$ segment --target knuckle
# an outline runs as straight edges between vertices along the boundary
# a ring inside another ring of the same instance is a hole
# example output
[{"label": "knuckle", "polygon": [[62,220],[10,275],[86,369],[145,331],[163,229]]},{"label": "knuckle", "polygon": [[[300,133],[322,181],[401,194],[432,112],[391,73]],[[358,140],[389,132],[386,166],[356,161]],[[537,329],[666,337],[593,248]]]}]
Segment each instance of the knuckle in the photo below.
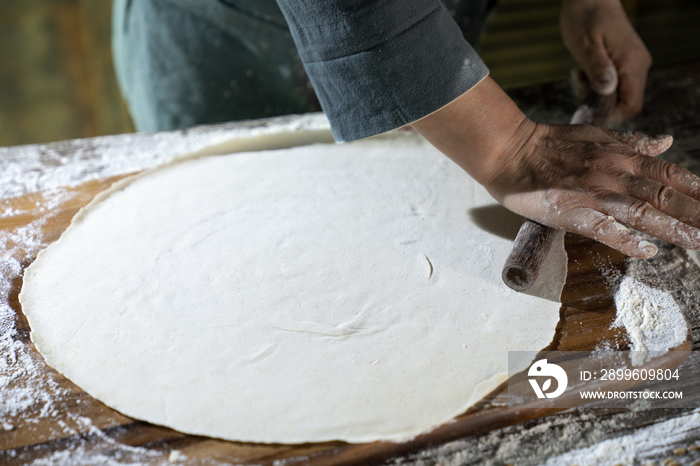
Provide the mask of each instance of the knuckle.
[{"label": "knuckle", "polygon": [[637,199],[637,200],[632,201],[628,207],[628,218],[630,219],[630,223],[634,225],[638,225],[649,213],[652,206],[646,201]]},{"label": "knuckle", "polygon": [[605,233],[609,226],[615,222],[614,218],[610,216],[606,216],[600,215],[602,216],[596,216],[592,223],[591,227],[591,231],[595,237],[596,237]]},{"label": "knuckle", "polygon": [[647,156],[636,155],[633,159],[634,160],[634,164],[633,168],[635,173],[640,176],[644,176],[646,173],[650,173],[653,171],[651,166],[652,158]]},{"label": "knuckle", "polygon": [[674,164],[657,158],[643,155],[640,155],[635,157],[635,172],[641,176],[648,177],[663,183],[669,184],[683,176],[684,169]]},{"label": "knuckle", "polygon": [[644,136],[643,134],[638,132],[632,131],[616,131],[612,133],[613,137],[622,143],[628,146],[634,146],[634,144]]},{"label": "knuckle", "polygon": [[619,186],[623,188],[626,193],[633,195],[640,191],[640,178],[632,175],[630,173],[623,171],[617,171],[613,175]]},{"label": "knuckle", "polygon": [[676,165],[668,162],[662,162],[662,175],[664,180],[669,180],[669,181],[678,179],[682,175],[683,169]]},{"label": "knuckle", "polygon": [[644,44],[640,41],[632,49],[628,51],[629,55],[631,61],[640,65],[642,68],[647,69],[650,67],[653,61],[653,58],[651,54]]},{"label": "knuckle", "polygon": [[653,202],[662,209],[669,207],[673,202],[676,196],[676,193],[674,189],[670,187],[665,185],[661,185],[655,189]]},{"label": "knuckle", "polygon": [[619,198],[619,194],[615,191],[604,188],[596,188],[591,190],[590,189],[591,196],[595,203],[595,207],[600,209],[604,209],[608,205],[615,204]]}]

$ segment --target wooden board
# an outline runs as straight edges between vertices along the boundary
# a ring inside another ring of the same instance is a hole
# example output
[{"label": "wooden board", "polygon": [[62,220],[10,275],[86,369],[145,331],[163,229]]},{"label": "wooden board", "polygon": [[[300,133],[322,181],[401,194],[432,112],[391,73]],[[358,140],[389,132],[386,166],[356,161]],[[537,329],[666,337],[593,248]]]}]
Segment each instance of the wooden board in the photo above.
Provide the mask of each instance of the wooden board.
[{"label": "wooden board", "polygon": [[[22,282],[15,278],[10,285],[9,304],[16,316],[17,333],[12,336],[19,346],[9,346],[10,358],[19,361],[26,356],[37,369],[37,373],[17,373],[11,384],[39,384],[50,388],[53,397],[46,415],[35,415],[49,405],[44,399],[31,400],[31,406],[14,417],[0,419],[0,464],[27,464],[37,459],[53,459],[47,464],[121,463],[163,464],[171,450],[180,450],[187,457],[186,464],[269,464],[286,458],[288,463],[343,464],[366,464],[388,458],[405,458],[413,452],[457,438],[484,439],[499,426],[525,420],[508,415],[494,395],[455,421],[414,442],[399,444],[374,443],[362,445],[350,445],[340,442],[293,446],[246,444],[185,435],[172,430],[132,420],[102,405],[46,365],[29,340],[29,328],[20,311],[17,296]],[[622,267],[622,257],[600,245],[569,235],[566,246],[570,258],[568,279],[557,337],[549,349],[592,349],[602,340],[623,349],[628,342],[625,334],[609,327],[614,318],[611,295],[598,269],[605,267]],[[700,152],[700,101],[696,98],[700,85],[700,67],[699,63],[657,70],[650,75],[645,113],[636,119],[637,128],[654,133],[674,133],[678,149],[667,156],[700,173],[700,163],[680,156]],[[109,185],[110,180],[99,180],[74,188],[0,201],[0,231],[11,231],[23,239],[25,224],[41,225],[44,246],[57,238],[79,207],[87,203],[96,192]],[[693,284],[699,270],[676,248],[663,248],[652,264],[668,284],[673,282],[673,293],[689,320],[696,339],[700,338],[700,315],[694,312],[700,302],[700,292]],[[547,122],[565,122],[577,103],[566,94],[566,86],[556,84],[527,89],[513,95],[530,117]],[[614,419],[613,428],[603,435],[615,437],[664,420],[680,418],[690,410],[649,410],[625,414],[617,418],[608,411],[598,416],[585,411],[567,414],[567,426],[590,424],[592,419]],[[108,141],[91,140],[60,143],[50,146],[12,148],[1,151],[0,167],[21,162],[26,153],[57,154],[46,158],[50,164],[59,163],[59,157],[88,156],[105,145],[119,143],[116,138]],[[691,446],[700,441],[700,432],[689,431],[679,440],[669,441],[667,450],[660,449],[650,457],[659,460],[674,456],[673,448]],[[31,254],[13,245],[10,234],[5,246],[25,268],[31,261]],[[494,448],[480,444],[476,459],[496,454]],[[692,380],[683,385],[699,400],[697,383]],[[0,272],[0,286],[12,275],[2,268]],[[685,458],[695,459],[695,449],[686,448]],[[529,442],[536,442],[542,434],[529,432]],[[187,130],[192,134],[202,134],[210,128]],[[700,372],[700,357],[690,365]],[[32,423],[21,422],[29,414]],[[9,369],[21,369],[19,362]],[[153,136],[143,135],[144,143]],[[131,452],[130,447],[145,447]]]},{"label": "wooden board", "polygon": [[[478,405],[454,421],[405,443],[377,442],[365,444],[349,444],[337,442],[296,446],[247,444],[195,437],[130,419],[98,402],[49,367],[45,366],[46,376],[67,390],[56,416],[44,419],[38,424],[24,422],[21,416],[5,421],[16,427],[9,431],[0,431],[0,443],[6,449],[28,448],[40,444],[55,444],[69,440],[60,425],[82,418],[92,419],[91,425],[100,429],[120,429],[120,437],[131,445],[158,442],[180,450],[189,458],[196,458],[206,451],[205,459],[213,450],[223,459],[244,463],[267,464],[280,459],[304,459],[314,464],[364,464],[400,456],[471,434],[531,420],[559,411],[549,407],[543,402],[537,402],[525,409],[521,407],[507,407],[507,388],[502,386]],[[615,312],[610,285],[599,272],[600,268],[616,269],[624,273],[624,256],[604,246],[581,237],[568,235],[566,245],[569,256],[568,275],[557,333],[548,350],[575,351],[592,351],[602,343],[613,348],[626,349],[628,344],[627,336],[622,328],[612,328]],[[46,244],[56,240],[69,224],[74,214],[99,192],[122,176],[94,181],[58,192],[40,193],[2,201],[3,211],[21,213],[0,219],[0,230],[14,231],[33,225],[39,228]],[[17,313],[18,327],[24,342],[36,352],[28,339],[30,330],[17,298],[22,283],[18,280],[11,286],[10,303]],[[683,360],[672,357],[683,353],[672,353],[660,363],[668,367],[677,367]],[[44,208],[53,198],[66,199],[51,209]],[[33,260],[33,255],[22,260],[24,268]],[[691,347],[689,339],[680,349],[689,351]],[[74,425],[75,433],[83,433],[80,425]]]}]

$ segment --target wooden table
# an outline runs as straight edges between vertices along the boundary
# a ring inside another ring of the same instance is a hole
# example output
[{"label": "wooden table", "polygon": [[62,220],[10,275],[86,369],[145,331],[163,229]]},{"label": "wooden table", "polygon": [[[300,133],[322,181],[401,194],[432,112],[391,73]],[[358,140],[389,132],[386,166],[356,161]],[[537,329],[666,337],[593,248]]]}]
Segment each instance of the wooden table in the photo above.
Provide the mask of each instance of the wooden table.
[{"label": "wooden table", "polygon": [[[165,162],[170,157],[224,141],[244,129],[299,125],[297,116],[265,121],[217,125],[166,133],[118,136],[0,149],[0,194],[2,243],[5,252],[0,275],[0,464],[27,464],[39,459],[51,464],[162,464],[182,453],[181,464],[271,464],[275,463],[364,464],[389,460],[470,463],[489,459],[499,463],[537,464],[564,451],[632,433],[641,428],[673,419],[691,419],[693,399],[689,399],[689,408],[642,410],[604,410],[578,409],[534,416],[492,416],[502,408],[494,396],[449,425],[404,444],[375,443],[355,446],[339,442],[291,446],[246,444],[192,436],[127,418],[99,403],[45,364],[29,340],[29,329],[16,297],[21,286],[21,269],[29,264],[38,250],[57,238],[77,209],[89,201],[96,192],[128,173]],[[570,261],[559,332],[550,349],[592,349],[603,341],[614,347],[625,347],[626,335],[610,327],[615,311],[601,268],[621,266],[623,257],[598,244],[570,235],[566,240]],[[630,124],[642,131],[673,134],[677,141],[667,157],[700,173],[700,162],[691,158],[700,155],[700,62],[653,70],[650,80],[645,111]],[[664,245],[651,263],[670,288],[693,329],[693,341],[698,341],[700,290],[688,286],[700,273],[680,249]],[[516,91],[511,94],[533,120],[565,124],[577,105],[564,82]],[[676,462],[689,464],[700,457],[693,445],[700,442],[700,421],[680,437],[659,438],[655,447],[641,450],[638,458],[663,460],[672,457]],[[700,352],[694,352],[684,366],[700,369]],[[36,228],[42,231],[42,237],[30,237]],[[688,394],[698,390],[688,382]],[[74,171],[76,163],[85,169]],[[313,117],[310,126],[318,127]]]}]

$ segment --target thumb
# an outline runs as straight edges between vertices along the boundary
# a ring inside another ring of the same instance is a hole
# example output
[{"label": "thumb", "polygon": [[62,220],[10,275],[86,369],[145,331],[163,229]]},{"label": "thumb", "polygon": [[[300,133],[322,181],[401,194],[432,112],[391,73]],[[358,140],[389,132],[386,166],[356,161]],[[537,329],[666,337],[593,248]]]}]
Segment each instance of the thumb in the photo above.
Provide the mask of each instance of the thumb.
[{"label": "thumb", "polygon": [[612,94],[616,90],[618,82],[618,77],[616,69],[613,63],[604,47],[600,45],[592,45],[582,58],[581,65],[587,76],[592,90],[601,95],[607,95]]}]

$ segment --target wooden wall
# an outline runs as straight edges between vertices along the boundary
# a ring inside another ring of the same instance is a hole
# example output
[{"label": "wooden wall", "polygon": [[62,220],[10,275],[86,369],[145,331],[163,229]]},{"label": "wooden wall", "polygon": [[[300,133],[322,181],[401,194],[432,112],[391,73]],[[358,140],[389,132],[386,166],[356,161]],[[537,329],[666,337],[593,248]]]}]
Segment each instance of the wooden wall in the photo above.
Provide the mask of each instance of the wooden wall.
[{"label": "wooden wall", "polygon": [[[499,7],[482,42],[480,54],[491,70],[491,76],[503,87],[509,89],[534,84],[565,79],[575,64],[563,44],[559,30],[559,10],[560,0],[499,0]],[[700,0],[622,0],[623,6],[653,56],[655,66],[700,58]]]},{"label": "wooden wall", "polygon": [[[113,73],[109,44],[111,0],[0,0],[0,146],[34,143],[134,131],[119,93]],[[505,88],[515,88],[532,84],[565,79],[574,64],[563,45],[558,28],[559,0],[500,0],[500,7],[482,43],[481,55],[489,66],[493,77]],[[700,0],[623,0],[624,5],[653,55],[656,65],[700,58],[700,38],[697,33],[700,22]]]},{"label": "wooden wall", "polygon": [[0,0],[0,146],[50,141],[134,131],[117,87],[112,68],[110,48],[110,0]]}]

